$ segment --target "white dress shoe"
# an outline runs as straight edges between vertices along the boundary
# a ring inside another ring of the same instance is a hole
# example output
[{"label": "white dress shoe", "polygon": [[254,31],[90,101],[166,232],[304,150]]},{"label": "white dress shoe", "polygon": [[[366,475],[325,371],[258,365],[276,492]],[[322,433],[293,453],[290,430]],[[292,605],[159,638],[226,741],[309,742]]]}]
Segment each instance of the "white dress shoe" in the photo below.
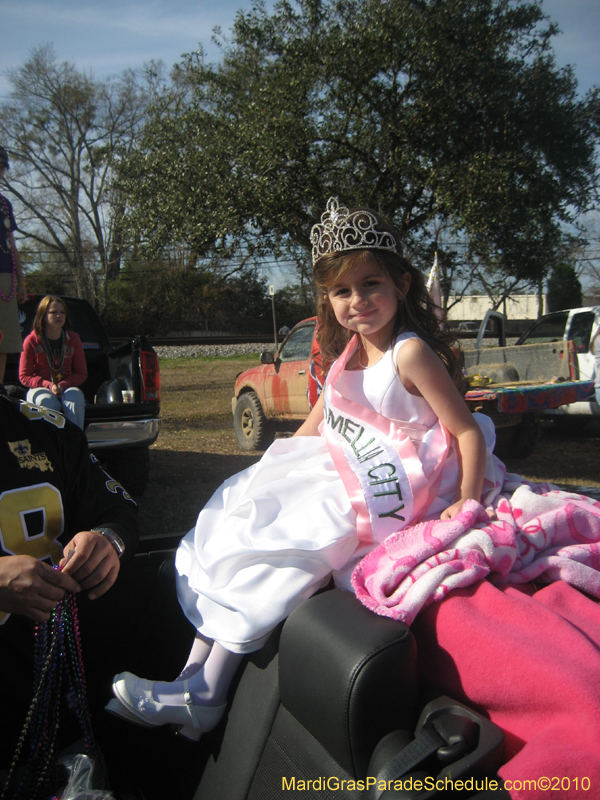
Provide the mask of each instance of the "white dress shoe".
[{"label": "white dress shoe", "polygon": [[112,698],[105,707],[105,711],[126,720],[145,727],[155,727],[150,723],[144,721],[132,712],[116,698]]},{"label": "white dress shoe", "polygon": [[185,706],[158,702],[153,699],[153,682],[140,678],[128,672],[122,672],[113,679],[112,690],[116,700],[109,701],[106,710],[129,721],[148,727],[154,727],[170,724],[178,727],[178,733],[194,741],[199,740],[200,736],[216,727],[226,711],[226,704],[219,706],[202,706],[194,704],[187,680],[183,681]]}]

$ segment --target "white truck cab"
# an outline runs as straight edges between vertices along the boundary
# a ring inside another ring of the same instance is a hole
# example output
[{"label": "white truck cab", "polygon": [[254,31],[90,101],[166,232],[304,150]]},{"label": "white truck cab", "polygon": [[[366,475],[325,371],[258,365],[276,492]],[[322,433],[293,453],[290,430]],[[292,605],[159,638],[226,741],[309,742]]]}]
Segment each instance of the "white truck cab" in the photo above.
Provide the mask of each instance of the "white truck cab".
[{"label": "white truck cab", "polygon": [[[593,380],[595,375],[595,358],[590,349],[590,343],[600,327],[600,306],[590,306],[554,312],[543,316],[532,324],[521,336],[516,344],[529,344],[565,340],[572,340],[575,344],[577,362],[578,380]],[[593,394],[586,400],[543,411],[545,416],[551,416],[557,419],[576,416],[591,416],[600,417],[600,408]]]}]

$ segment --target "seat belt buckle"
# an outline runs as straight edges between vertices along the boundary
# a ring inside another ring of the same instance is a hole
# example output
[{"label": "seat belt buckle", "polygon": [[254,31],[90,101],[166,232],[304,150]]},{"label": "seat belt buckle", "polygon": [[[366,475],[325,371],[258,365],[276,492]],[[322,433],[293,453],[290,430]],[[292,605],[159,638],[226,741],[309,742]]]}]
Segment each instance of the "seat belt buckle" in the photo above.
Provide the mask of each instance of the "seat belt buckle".
[{"label": "seat belt buckle", "polygon": [[432,726],[446,744],[439,747],[436,752],[436,756],[441,763],[446,764],[456,761],[472,751],[477,747],[479,736],[479,727],[473,719],[459,714],[443,713],[433,719]]}]

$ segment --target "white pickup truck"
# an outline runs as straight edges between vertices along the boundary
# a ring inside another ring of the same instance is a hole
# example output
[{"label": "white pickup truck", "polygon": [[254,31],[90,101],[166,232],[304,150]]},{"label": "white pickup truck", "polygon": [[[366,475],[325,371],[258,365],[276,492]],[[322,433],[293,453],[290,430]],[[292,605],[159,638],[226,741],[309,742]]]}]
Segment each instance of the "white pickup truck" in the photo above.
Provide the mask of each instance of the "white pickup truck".
[{"label": "white pickup truck", "polygon": [[[521,336],[516,343],[518,345],[572,340],[575,345],[577,376],[578,380],[593,380],[595,372],[595,358],[590,349],[590,342],[600,326],[600,306],[590,306],[554,312],[543,316],[532,324]],[[585,423],[593,417],[600,418],[600,408],[592,393],[588,399],[553,408],[543,410],[543,416],[559,422]]]}]

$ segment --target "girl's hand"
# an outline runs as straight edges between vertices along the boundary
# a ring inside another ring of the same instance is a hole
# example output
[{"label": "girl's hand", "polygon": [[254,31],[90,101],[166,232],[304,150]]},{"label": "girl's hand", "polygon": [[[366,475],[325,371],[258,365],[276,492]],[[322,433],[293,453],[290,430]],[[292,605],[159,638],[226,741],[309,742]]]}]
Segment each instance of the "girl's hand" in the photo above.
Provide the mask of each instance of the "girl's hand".
[{"label": "girl's hand", "polygon": [[450,506],[443,511],[440,516],[440,520],[447,520],[451,519],[456,516],[460,512],[465,501],[461,499]]},{"label": "girl's hand", "polygon": [[57,385],[53,383],[51,386],[51,390],[54,395],[58,397],[62,394],[62,389]]},{"label": "girl's hand", "polygon": [[[461,499],[443,511],[439,518],[443,520],[450,519],[459,513],[466,500]],[[490,506],[485,509],[488,518],[491,522],[497,520],[497,516],[494,508]]]}]

